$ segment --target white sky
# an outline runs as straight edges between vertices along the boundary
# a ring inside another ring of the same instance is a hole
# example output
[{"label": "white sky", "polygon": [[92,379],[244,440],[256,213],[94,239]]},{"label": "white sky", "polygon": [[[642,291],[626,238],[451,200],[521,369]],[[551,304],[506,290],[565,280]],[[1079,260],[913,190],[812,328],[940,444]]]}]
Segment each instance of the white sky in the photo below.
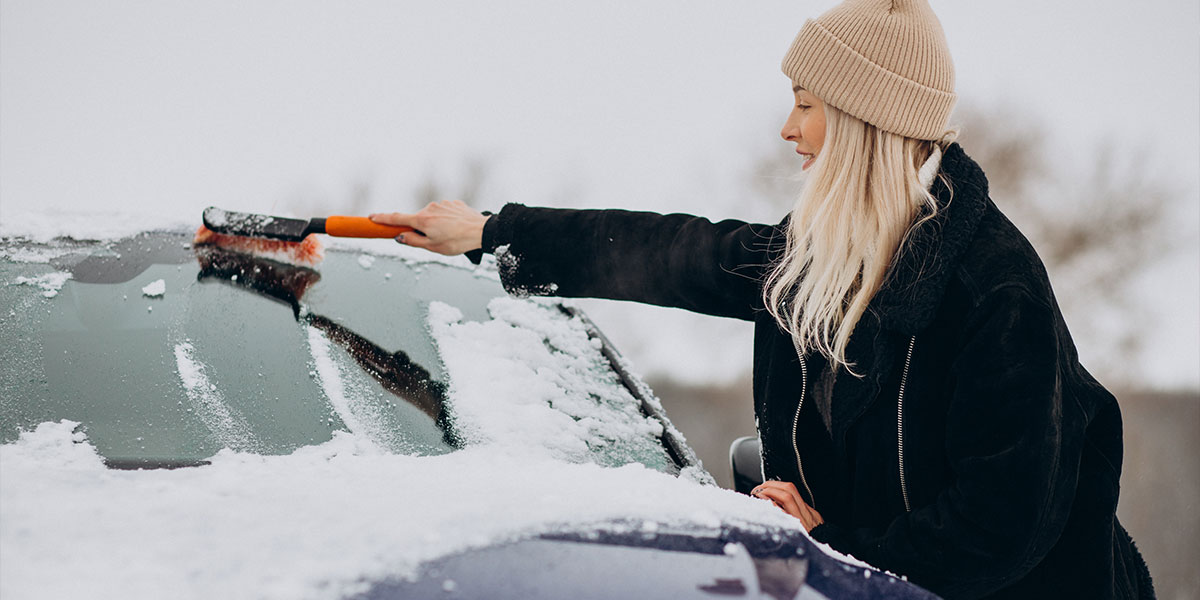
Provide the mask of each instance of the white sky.
[{"label": "white sky", "polygon": [[[611,3],[517,2],[317,2],[0,0],[0,221],[17,208],[195,214],[209,204],[248,210],[285,211],[291,206],[343,206],[357,184],[369,185],[371,209],[411,208],[413,191],[431,172],[452,181],[468,156],[488,161],[492,172],[484,193],[487,208],[507,202],[681,210],[717,217],[735,216],[750,161],[771,150],[791,96],[778,63],[804,18],[817,15],[835,3],[672,1]],[[1181,221],[1200,222],[1200,7],[1194,0],[969,2],[934,0],[954,54],[960,98],[965,105],[1000,106],[1043,120],[1065,164],[1087,156],[1094,146],[1111,141],[1130,153],[1147,155],[1193,199]],[[1152,301],[1177,321],[1152,334],[1176,360],[1164,367],[1195,386],[1200,380],[1200,259],[1193,243]]]}]

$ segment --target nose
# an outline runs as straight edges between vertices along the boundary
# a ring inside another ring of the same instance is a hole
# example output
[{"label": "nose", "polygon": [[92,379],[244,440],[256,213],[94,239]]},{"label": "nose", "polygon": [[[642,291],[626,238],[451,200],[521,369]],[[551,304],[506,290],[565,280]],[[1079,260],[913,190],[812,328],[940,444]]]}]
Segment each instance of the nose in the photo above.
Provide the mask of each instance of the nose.
[{"label": "nose", "polygon": [[794,142],[799,138],[799,129],[798,124],[794,123],[790,115],[786,120],[779,134],[785,141]]}]

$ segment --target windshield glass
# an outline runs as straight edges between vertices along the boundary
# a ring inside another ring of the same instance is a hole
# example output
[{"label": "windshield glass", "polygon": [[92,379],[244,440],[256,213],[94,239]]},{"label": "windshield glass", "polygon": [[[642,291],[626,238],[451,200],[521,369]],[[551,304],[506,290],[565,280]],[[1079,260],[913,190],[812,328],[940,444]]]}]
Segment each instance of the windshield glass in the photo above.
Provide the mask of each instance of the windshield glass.
[{"label": "windshield glass", "polygon": [[[503,373],[478,371],[488,360],[488,343],[512,344],[494,330],[524,330],[559,359],[538,368],[575,364],[577,354],[594,354],[575,380],[541,372],[560,386],[534,399],[570,422],[589,424],[578,429],[585,452],[564,453],[564,459],[611,464],[639,462],[660,470],[678,470],[661,444],[662,426],[655,426],[606,364],[593,341],[590,350],[556,340],[571,316],[544,302],[522,312],[535,316],[529,323],[507,317],[495,322],[493,299],[506,296],[493,273],[445,264],[331,249],[317,268],[293,266],[211,247],[191,248],[190,235],[152,232],[112,243],[63,242],[49,247],[5,239],[0,256],[0,301],[8,308],[0,318],[0,424],[0,442],[7,443],[39,423],[67,419],[78,421],[110,467],[166,467],[199,464],[222,449],[280,455],[329,440],[338,429],[363,437],[391,452],[413,455],[443,454],[488,437],[488,420],[472,420],[481,410],[465,404],[455,407],[456,390],[478,387],[481,377],[503,377]],[[467,346],[476,355],[460,354],[449,373],[437,337],[431,334],[431,303],[436,314],[454,311],[453,323],[440,316],[432,325],[455,344]],[[521,392],[498,382],[495,410]],[[579,408],[580,399],[607,407],[607,414]],[[507,420],[504,435],[522,437],[521,426]],[[538,428],[550,420],[530,420],[532,443],[538,443]],[[596,419],[621,422],[618,428],[595,426]],[[494,324],[476,334],[469,324]],[[50,260],[28,260],[40,252]]]}]

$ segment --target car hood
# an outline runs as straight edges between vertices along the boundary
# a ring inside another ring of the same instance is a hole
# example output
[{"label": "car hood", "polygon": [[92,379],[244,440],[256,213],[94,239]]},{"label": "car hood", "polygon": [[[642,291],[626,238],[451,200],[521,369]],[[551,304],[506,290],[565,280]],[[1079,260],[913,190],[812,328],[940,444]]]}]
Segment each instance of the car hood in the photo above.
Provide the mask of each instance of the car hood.
[{"label": "car hood", "polygon": [[783,585],[764,576],[767,568],[785,583],[801,577],[819,591],[817,564],[833,577],[841,571],[863,579],[881,579],[884,575],[830,554],[807,538],[796,520],[764,501],[652,470],[636,463],[616,468],[566,462],[544,454],[491,445],[475,446],[441,456],[392,455],[350,434],[340,433],[328,442],[276,457],[224,451],[200,467],[172,470],[110,470],[74,422],[47,423],[0,447],[0,553],[0,591],[3,595],[159,597],[184,588],[194,597],[342,598],[365,594],[374,598],[407,597],[412,590],[453,585],[466,592],[498,588],[487,572],[514,575],[512,598],[527,586],[560,590],[593,585],[592,574],[624,569],[627,563],[663,566],[657,575],[642,569],[644,589],[685,589],[700,594],[740,587],[756,593]]}]

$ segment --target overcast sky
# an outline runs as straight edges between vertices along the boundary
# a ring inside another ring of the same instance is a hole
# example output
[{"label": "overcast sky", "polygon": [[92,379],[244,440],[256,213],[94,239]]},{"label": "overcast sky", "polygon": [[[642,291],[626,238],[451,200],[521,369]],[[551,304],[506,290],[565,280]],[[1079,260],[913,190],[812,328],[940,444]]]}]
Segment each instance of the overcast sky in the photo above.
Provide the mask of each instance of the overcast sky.
[{"label": "overcast sky", "polygon": [[[0,221],[28,207],[196,215],[206,205],[271,212],[298,206],[343,206],[357,184],[369,186],[371,209],[410,208],[414,189],[432,173],[454,182],[467,158],[485,160],[491,169],[482,204],[495,208],[506,202],[683,210],[719,217],[737,216],[738,201],[746,195],[749,164],[779,144],[778,129],[790,106],[790,91],[778,63],[803,20],[832,7],[833,1],[460,2],[183,1],[0,0]],[[935,0],[955,60],[961,104],[1002,108],[1044,122],[1056,155],[1066,167],[1086,159],[1098,144],[1113,143],[1130,156],[1143,155],[1191,198],[1179,220],[1200,222],[1200,8],[1195,0],[970,2]],[[1182,382],[1200,383],[1200,259],[1191,248],[1180,269],[1162,283],[1160,313],[1184,316],[1156,334],[1178,360],[1168,370],[1188,372]]]}]

